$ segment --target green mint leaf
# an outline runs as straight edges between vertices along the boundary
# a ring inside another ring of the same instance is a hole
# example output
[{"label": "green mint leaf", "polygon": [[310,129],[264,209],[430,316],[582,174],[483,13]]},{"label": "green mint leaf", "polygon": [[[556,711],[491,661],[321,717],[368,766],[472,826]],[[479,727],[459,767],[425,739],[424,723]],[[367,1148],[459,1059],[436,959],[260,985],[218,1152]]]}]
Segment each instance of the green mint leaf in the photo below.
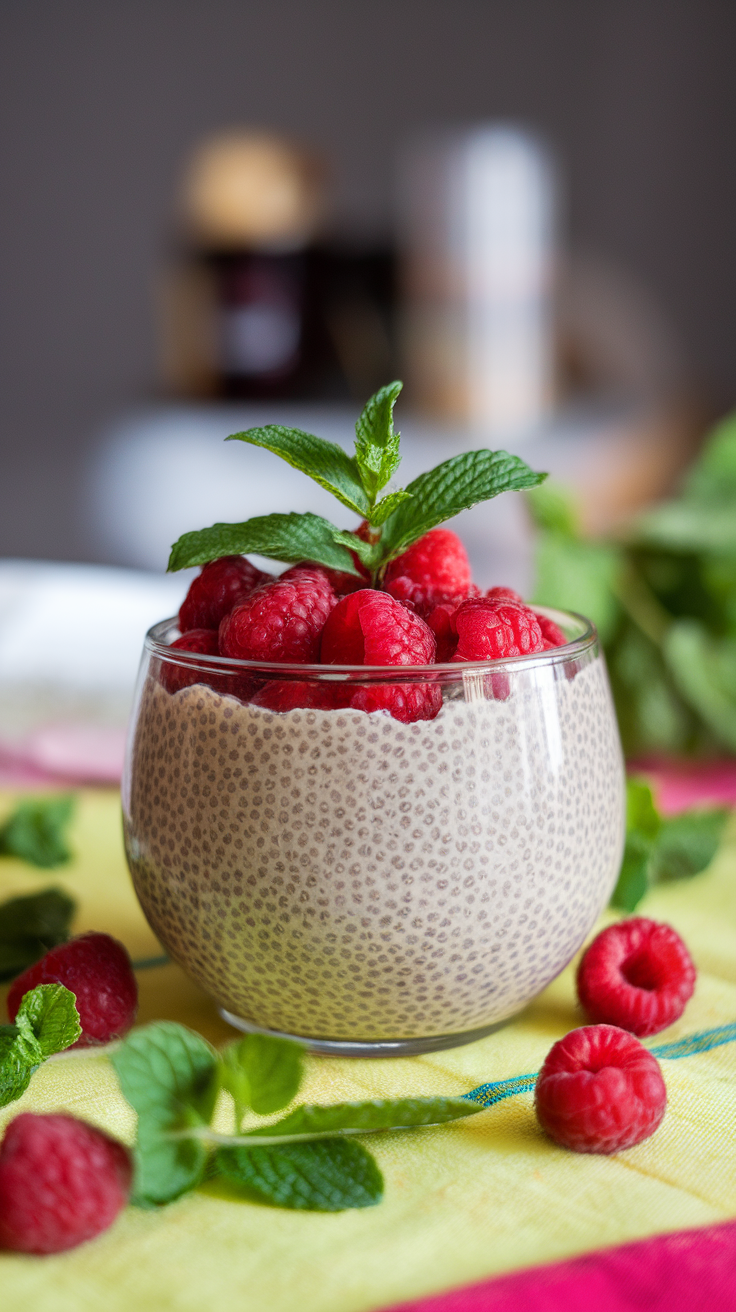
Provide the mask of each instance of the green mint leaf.
[{"label": "green mint leaf", "polygon": [[221,1076],[223,1085],[234,1098],[239,1119],[243,1111],[249,1107],[259,1115],[269,1115],[282,1109],[295,1097],[301,1083],[303,1068],[303,1047],[294,1041],[259,1034],[250,1034],[227,1046],[221,1055],[223,1066]]},{"label": "green mint leaf", "polygon": [[622,864],[617,883],[611,898],[611,905],[627,912],[633,912],[647,891],[649,884],[649,864],[652,851],[652,842],[641,834],[634,832],[627,836]]},{"label": "green mint leaf", "polygon": [[654,802],[653,796],[650,786],[643,780],[632,778],[627,780],[626,803],[626,818],[627,832],[636,831],[649,839],[655,839],[661,827],[662,821]]},{"label": "green mint leaf", "polygon": [[371,524],[377,527],[383,525],[390,515],[404,502],[411,499],[411,494],[403,488],[390,493],[376,504],[371,512],[370,518]]},{"label": "green mint leaf", "polygon": [[633,529],[633,541],[639,545],[663,548],[673,552],[699,552],[736,553],[736,518],[733,505],[693,502],[683,499],[656,507],[639,517]]},{"label": "green mint leaf", "polygon": [[38,986],[24,995],[15,1020],[15,1025],[28,1043],[34,1042],[42,1060],[69,1047],[80,1038],[82,1031],[74,993],[60,983],[51,983]]},{"label": "green mint leaf", "polygon": [[706,869],[716,855],[729,813],[724,808],[688,811],[664,820],[658,835],[652,856],[652,875],[655,880],[668,880],[692,877]]},{"label": "green mint leaf", "polygon": [[66,842],[65,833],[72,816],[75,798],[71,795],[61,796],[23,801],[0,828],[0,855],[13,856],[39,868],[54,868],[70,861],[71,853]]},{"label": "green mint leaf", "polygon": [[280,1121],[249,1132],[248,1136],[302,1136],[314,1138],[342,1133],[357,1134],[382,1130],[437,1125],[478,1112],[478,1107],[462,1098],[435,1097],[431,1098],[407,1098],[341,1103],[326,1106],[304,1105],[297,1108]]},{"label": "green mint leaf", "polygon": [[29,1061],[26,1045],[19,1038],[19,1033],[16,1025],[2,1025],[0,1029],[0,1107],[5,1106],[21,1097],[28,1087],[32,1075],[37,1068],[38,1062]]},{"label": "green mint leaf", "polygon": [[203,1178],[208,1149],[199,1139],[174,1137],[183,1130],[209,1124],[218,1090],[218,1061],[215,1053],[202,1037],[174,1022],[158,1022],[131,1033],[111,1058],[124,1096],[138,1114],[138,1133],[135,1149],[136,1171],[134,1200],[145,1207],[168,1202],[195,1186]]},{"label": "green mint leaf", "polygon": [[76,908],[74,901],[61,889],[49,888],[35,894],[11,899],[0,905],[0,981],[13,978],[42,957],[47,951],[68,940],[71,922]]},{"label": "green mint leaf", "polygon": [[412,481],[405,490],[412,497],[396,509],[385,522],[381,541],[383,560],[387,562],[399,555],[431,528],[478,503],[492,498],[505,491],[527,489],[541,483],[547,475],[535,472],[520,458],[503,451],[477,450],[453,457]]},{"label": "green mint leaf", "polygon": [[719,742],[732,751],[736,751],[736,641],[732,638],[714,639],[699,622],[693,619],[681,619],[672,624],[665,637],[663,647],[665,660],[677,688],[683,698],[702,719]]},{"label": "green mint leaf", "polygon": [[224,1179],[242,1189],[255,1200],[284,1208],[329,1212],[370,1206],[379,1203],[383,1194],[383,1177],[373,1157],[357,1142],[339,1138],[328,1138],[317,1142],[288,1144],[267,1148],[222,1148],[215,1155],[215,1169]]},{"label": "green mint leaf", "polygon": [[[365,491],[372,506],[379,491],[384,487],[398,467],[401,458],[399,452],[400,435],[393,430],[393,408],[404,384],[399,381],[395,381],[383,387],[370,398],[356,424],[355,452],[357,464]],[[371,514],[371,523],[382,523]]]},{"label": "green mint leaf", "polygon": [[32,1074],[47,1057],[68,1047],[78,1039],[81,1032],[74,994],[59,983],[37,986],[24,996],[14,1024],[0,1027],[0,1107],[20,1097],[28,1086]]},{"label": "green mint leaf", "polygon": [[294,563],[309,561],[349,573],[358,573],[349,551],[341,542],[343,532],[322,518],[308,512],[303,514],[278,514],[256,517],[239,524],[216,524],[209,528],[184,534],[173,546],[168,565],[170,571],[201,565],[225,555],[256,553],[280,561]]},{"label": "green mint leaf", "polygon": [[369,507],[356,459],[350,456],[338,445],[300,430],[274,425],[268,425],[233,434],[225,440],[236,440],[266,448],[311,478],[337,498],[343,504],[361,516],[367,514]]},{"label": "green mint leaf", "polygon": [[686,498],[704,502],[733,504],[736,497],[736,411],[732,413],[715,426],[691,471],[685,486]]}]

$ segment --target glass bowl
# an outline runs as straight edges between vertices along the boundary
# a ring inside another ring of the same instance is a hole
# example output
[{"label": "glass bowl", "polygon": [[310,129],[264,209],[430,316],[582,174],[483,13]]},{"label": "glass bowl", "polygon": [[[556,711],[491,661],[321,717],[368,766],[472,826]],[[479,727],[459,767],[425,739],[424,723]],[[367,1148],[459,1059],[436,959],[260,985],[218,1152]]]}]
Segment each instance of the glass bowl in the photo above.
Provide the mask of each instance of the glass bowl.
[{"label": "glass bowl", "polygon": [[129,740],[123,790],[125,846],[135,888],[149,923],[171,957],[212,996],[228,1021],[244,1030],[275,1032],[298,1038],[317,1051],[361,1055],[420,1053],[473,1041],[517,1013],[568,964],[609,899],[621,862],[625,818],[623,761],[605,667],[594,628],[580,616],[544,609],[568,637],[566,645],[538,654],[492,662],[390,668],[258,664],[170,649],[178,631],[174,619],[152,627],[146,640]]}]

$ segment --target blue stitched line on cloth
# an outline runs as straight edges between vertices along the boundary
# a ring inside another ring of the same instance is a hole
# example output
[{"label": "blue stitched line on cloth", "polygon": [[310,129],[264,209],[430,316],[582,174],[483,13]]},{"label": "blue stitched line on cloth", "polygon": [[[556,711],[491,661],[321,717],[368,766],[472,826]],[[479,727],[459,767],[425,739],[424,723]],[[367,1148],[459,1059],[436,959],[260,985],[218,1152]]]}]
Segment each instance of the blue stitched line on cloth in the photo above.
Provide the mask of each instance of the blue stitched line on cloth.
[{"label": "blue stitched line on cloth", "polygon": [[[693,1034],[680,1040],[656,1046],[648,1049],[656,1058],[672,1060],[701,1053],[736,1040],[736,1021],[723,1026]],[[533,1091],[538,1073],[528,1073],[493,1083],[481,1084],[462,1097],[489,1108],[505,1098],[518,1094]]]}]

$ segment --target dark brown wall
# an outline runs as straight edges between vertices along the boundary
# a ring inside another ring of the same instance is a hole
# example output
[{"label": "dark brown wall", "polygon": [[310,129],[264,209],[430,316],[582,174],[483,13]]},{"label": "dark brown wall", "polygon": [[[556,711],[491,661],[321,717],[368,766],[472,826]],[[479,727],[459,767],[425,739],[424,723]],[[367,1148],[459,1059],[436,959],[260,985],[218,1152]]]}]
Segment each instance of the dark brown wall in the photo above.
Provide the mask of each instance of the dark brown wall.
[{"label": "dark brown wall", "polygon": [[736,7],[731,0],[1,0],[0,19],[0,553],[85,558],[89,549],[73,508],[79,461],[100,422],[150,393],[155,379],[151,289],[177,172],[194,138],[231,122],[268,123],[311,139],[333,156],[338,180],[338,210],[345,222],[378,233],[390,225],[393,152],[404,131],[426,123],[502,116],[521,119],[546,131],[566,165],[570,230],[574,238],[626,264],[650,286],[682,335],[693,372],[718,403],[736,400],[736,78]]}]

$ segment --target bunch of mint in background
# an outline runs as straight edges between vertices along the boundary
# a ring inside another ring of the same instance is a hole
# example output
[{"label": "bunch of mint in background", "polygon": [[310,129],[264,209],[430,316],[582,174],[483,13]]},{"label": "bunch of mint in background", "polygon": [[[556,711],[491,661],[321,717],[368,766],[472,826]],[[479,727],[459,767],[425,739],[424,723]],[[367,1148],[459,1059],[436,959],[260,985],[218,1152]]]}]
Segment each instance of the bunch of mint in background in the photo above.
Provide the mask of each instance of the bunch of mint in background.
[{"label": "bunch of mint in background", "polygon": [[40,1064],[53,1054],[65,1050],[78,1040],[82,1032],[74,994],[60,983],[40,985],[24,995],[14,1023],[0,1026],[0,1107],[20,1098],[28,1086],[32,1076]]},{"label": "bunch of mint in background", "polygon": [[[375,1205],[383,1195],[383,1179],[375,1159],[355,1137],[383,1130],[438,1125],[479,1112],[483,1107],[465,1098],[401,1098],[319,1106],[299,1105],[283,1118],[253,1127],[251,1115],[270,1116],[284,1109],[297,1095],[303,1076],[303,1048],[295,1042],[256,1033],[235,1041],[218,1054],[201,1036],[174,1022],[159,1022],[132,1032],[111,1057],[124,1096],[138,1114],[133,1202],[148,1208],[169,1202],[208,1179],[224,1181],[246,1199],[286,1208],[329,1212]],[[234,1113],[235,1134],[219,1134],[211,1124],[220,1093],[229,1094]]]},{"label": "bunch of mint in background", "polygon": [[219,524],[183,535],[173,546],[168,567],[170,571],[203,564],[227,554],[256,554],[282,562],[295,563],[306,561],[358,575],[352,552],[369,572],[372,585],[380,584],[386,566],[429,530],[474,505],[509,490],[529,489],[540,484],[547,475],[533,472],[523,460],[504,451],[476,450],[456,456],[414,479],[407,487],[386,490],[400,463],[399,434],[393,430],[393,409],[403,384],[397,381],[382,388],[369,400],[357,422],[354,455],[348,455],[342,447],[300,430],[271,425],[234,434],[230,438],[268,449],[317,482],[369,525],[365,541],[314,514],[278,513],[256,517],[239,524]]},{"label": "bunch of mint in background", "polygon": [[[31,895],[15,897],[0,904],[0,982],[14,978],[53,948],[68,940],[76,903],[62,889],[51,887]],[[67,831],[73,816],[75,801],[73,795],[66,795],[21,800],[15,809],[0,825],[0,856],[20,860],[41,871],[69,863],[72,855],[67,840]]]},{"label": "bunch of mint in background", "polygon": [[583,538],[572,498],[562,489],[547,485],[529,492],[529,503],[539,530],[535,603],[583,612],[596,623],[605,649],[624,748],[630,758],[650,752],[706,754],[725,750],[736,754],[736,414],[722,422],[711,435],[685,481],[680,496],[641,515],[617,540],[593,541]]},{"label": "bunch of mint in background", "polygon": [[626,844],[618,881],[610,905],[632,913],[650,887],[658,883],[694,876],[708,867],[716,854],[725,826],[728,814],[724,808],[692,810],[670,817],[663,817],[656,808],[651,789],[644,780],[633,778],[627,782]]}]

